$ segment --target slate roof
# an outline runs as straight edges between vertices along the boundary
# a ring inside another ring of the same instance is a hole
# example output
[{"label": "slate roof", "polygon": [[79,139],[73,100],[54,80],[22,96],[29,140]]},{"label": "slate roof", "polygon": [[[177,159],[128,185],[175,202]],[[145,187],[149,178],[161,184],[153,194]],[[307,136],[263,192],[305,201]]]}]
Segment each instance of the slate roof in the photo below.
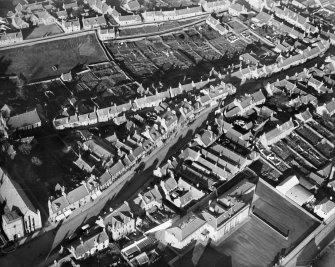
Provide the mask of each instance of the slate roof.
[{"label": "slate roof", "polygon": [[123,15],[125,16],[120,16],[118,17],[120,22],[129,22],[127,21],[141,22],[142,20],[140,16],[138,15]]},{"label": "slate roof", "polygon": [[300,184],[294,186],[286,192],[286,196],[301,206],[311,199],[313,196],[313,194],[301,185]]},{"label": "slate roof", "polygon": [[325,180],[317,174],[313,172],[311,172],[308,177],[309,177],[314,184],[318,186],[321,186]]},{"label": "slate roof", "polygon": [[23,188],[16,182],[9,177],[3,170],[0,166],[0,195],[2,199],[6,200],[6,205],[11,209],[12,209],[14,205],[15,207],[20,208],[19,209],[23,215],[29,210],[37,214],[37,210],[28,197],[25,193]]},{"label": "slate roof", "polygon": [[99,178],[99,182],[102,186],[103,185],[112,179],[112,178],[108,171],[106,170]]},{"label": "slate roof", "polygon": [[269,141],[275,138],[282,133],[286,131],[289,131],[293,129],[294,127],[294,125],[292,121],[290,120],[286,122],[270,131],[266,133],[266,139]]},{"label": "slate roof", "polygon": [[327,214],[335,208],[335,203],[327,198],[326,197],[320,201],[316,206],[317,210],[318,208],[320,209],[326,214]]},{"label": "slate roof", "polygon": [[107,225],[107,224],[111,226],[113,230],[116,230],[123,226],[123,224],[129,223],[132,219],[133,221],[132,215],[130,212],[130,207],[126,204],[124,203],[117,209],[103,218],[104,224]]},{"label": "slate roof", "polygon": [[178,187],[178,185],[175,179],[173,178],[175,177],[169,177],[169,178],[164,181],[163,181],[165,189],[169,192],[170,192],[174,190]]},{"label": "slate roof", "polygon": [[41,123],[41,120],[36,110],[37,109],[24,113],[10,117],[7,122],[7,125],[11,128],[15,129],[32,125],[37,123]]},{"label": "slate roof", "polygon": [[147,191],[142,193],[144,202],[147,204],[148,204],[154,201],[159,202],[163,201],[162,200],[162,196],[159,191],[155,188],[153,188]]},{"label": "slate roof", "polygon": [[137,0],[134,0],[130,1],[127,3],[129,8],[129,10],[135,10],[140,8],[140,5],[138,1]]},{"label": "slate roof", "polygon": [[190,235],[194,233],[196,231],[206,223],[207,222],[194,214],[194,213],[190,212],[190,213],[183,217],[175,223],[172,225],[173,226],[165,231],[167,231],[171,234],[174,235],[177,240],[181,242],[182,241]]},{"label": "slate roof", "polygon": [[239,12],[242,12],[243,10],[243,6],[241,4],[235,3],[231,5],[230,6],[229,8]]},{"label": "slate roof", "polygon": [[109,240],[109,238],[107,234],[103,228],[95,228],[97,229],[93,229],[87,234],[89,235],[83,236],[80,241],[80,239],[78,239],[73,243],[70,246],[74,248],[76,256],[78,257],[82,257],[86,253],[90,253],[91,250],[96,247],[96,243],[98,244],[102,244],[108,240]]},{"label": "slate roof", "polygon": [[123,164],[121,161],[116,162],[109,170],[108,170],[112,176],[117,174],[123,170],[125,166]]},{"label": "slate roof", "polygon": [[68,191],[67,197],[67,201],[68,199],[69,204],[72,204],[84,198],[89,195],[89,193],[85,185],[80,185],[80,186],[76,188],[69,192]]},{"label": "slate roof", "polygon": [[53,212],[56,213],[59,211],[61,211],[70,205],[66,197],[66,196],[61,195],[63,196],[60,196],[60,197],[56,199],[51,202],[51,207]]},{"label": "slate roof", "polygon": [[326,105],[326,108],[329,113],[331,113],[335,111],[335,100],[331,100],[333,101],[329,101]]}]

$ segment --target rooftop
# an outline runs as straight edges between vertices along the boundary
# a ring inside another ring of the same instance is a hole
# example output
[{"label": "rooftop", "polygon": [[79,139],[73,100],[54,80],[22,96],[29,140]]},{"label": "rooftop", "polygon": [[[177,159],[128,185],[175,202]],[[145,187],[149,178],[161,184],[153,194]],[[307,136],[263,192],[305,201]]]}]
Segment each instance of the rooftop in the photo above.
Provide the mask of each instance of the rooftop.
[{"label": "rooftop", "polygon": [[167,229],[168,232],[173,235],[180,241],[184,240],[186,238],[206,223],[206,221],[202,219],[193,213],[191,212],[173,224],[171,228]]},{"label": "rooftop", "polygon": [[273,219],[289,230],[289,234],[287,239],[272,229],[261,220],[252,214],[244,224],[221,243],[214,247],[217,252],[233,259],[231,267],[249,266],[266,267],[270,266],[275,258],[284,248],[287,252],[301,242],[301,240],[314,230],[319,223],[319,221],[311,215],[307,214],[303,211],[290,203],[271,188],[265,185],[263,181],[259,181],[257,185],[253,205],[260,209]]},{"label": "rooftop", "polygon": [[10,128],[16,129],[24,127],[33,125],[37,123],[41,123],[41,120],[36,110],[36,109],[31,111],[17,115],[13,116],[8,119],[7,124]]}]

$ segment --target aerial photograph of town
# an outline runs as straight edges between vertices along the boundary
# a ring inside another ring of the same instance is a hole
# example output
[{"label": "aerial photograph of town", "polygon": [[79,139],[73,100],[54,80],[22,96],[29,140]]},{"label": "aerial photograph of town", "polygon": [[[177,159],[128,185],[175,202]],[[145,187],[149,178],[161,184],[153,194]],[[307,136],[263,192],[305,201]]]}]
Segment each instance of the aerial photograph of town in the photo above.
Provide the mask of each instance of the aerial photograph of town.
[{"label": "aerial photograph of town", "polygon": [[335,267],[335,0],[0,0],[0,267],[124,267],[128,266],[181,267]]}]

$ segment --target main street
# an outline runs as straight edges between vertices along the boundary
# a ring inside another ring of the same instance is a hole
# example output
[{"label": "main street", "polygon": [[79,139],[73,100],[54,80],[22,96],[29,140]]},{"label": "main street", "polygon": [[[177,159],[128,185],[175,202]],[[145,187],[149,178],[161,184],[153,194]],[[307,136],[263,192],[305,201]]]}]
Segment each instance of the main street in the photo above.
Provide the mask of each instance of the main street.
[{"label": "main street", "polygon": [[191,140],[192,136],[205,125],[206,121],[209,117],[210,110],[208,110],[194,121],[192,125],[186,127],[173,139],[151,156],[144,161],[145,165],[142,172],[129,174],[130,183],[122,185],[114,191],[105,193],[104,196],[91,207],[78,215],[60,224],[56,229],[45,232],[35,239],[19,247],[13,253],[0,257],[0,266],[22,267],[31,266],[46,266],[53,262],[56,250],[53,251],[64,239],[75,231],[79,227],[85,223],[93,223],[96,219],[103,209],[109,209],[109,207],[115,207],[134,196],[140,190],[146,187],[151,180],[154,169],[162,162],[169,158]]}]

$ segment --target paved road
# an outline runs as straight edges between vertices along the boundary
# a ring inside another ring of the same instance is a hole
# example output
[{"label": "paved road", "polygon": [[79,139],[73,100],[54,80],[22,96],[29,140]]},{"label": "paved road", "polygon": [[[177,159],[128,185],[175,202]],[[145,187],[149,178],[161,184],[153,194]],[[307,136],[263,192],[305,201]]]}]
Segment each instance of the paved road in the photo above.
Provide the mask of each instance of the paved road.
[{"label": "paved road", "polygon": [[19,247],[16,251],[0,258],[0,266],[22,267],[29,266],[45,266],[45,259],[49,263],[53,261],[53,253],[50,252],[58,246],[61,241],[67,236],[73,232],[84,223],[95,221],[96,217],[104,208],[117,205],[129,199],[141,189],[146,187],[152,176],[153,170],[163,161],[170,157],[183,146],[189,142],[195,131],[201,129],[201,126],[207,121],[209,112],[202,115],[188,128],[184,128],[181,133],[177,135],[174,139],[165,146],[160,149],[157,153],[146,160],[143,172],[131,175],[131,183],[119,188],[117,195],[113,194],[108,194],[98,202],[94,206],[70,220],[65,222],[53,231],[49,231],[32,241]]}]

